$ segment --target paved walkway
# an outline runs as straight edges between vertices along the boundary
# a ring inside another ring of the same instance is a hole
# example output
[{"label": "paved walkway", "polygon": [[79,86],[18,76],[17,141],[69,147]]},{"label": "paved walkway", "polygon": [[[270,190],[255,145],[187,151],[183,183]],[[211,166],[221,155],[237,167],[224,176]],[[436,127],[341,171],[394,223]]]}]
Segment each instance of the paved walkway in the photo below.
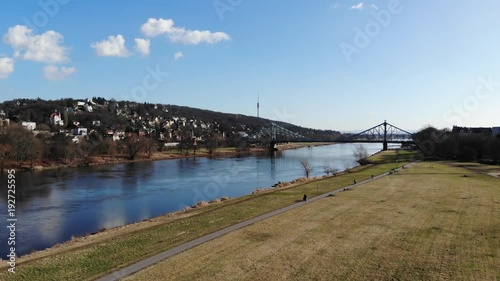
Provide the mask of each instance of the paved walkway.
[{"label": "paved walkway", "polygon": [[130,275],[157,263],[161,261],[185,251],[209,241],[229,233],[253,224],[288,211],[329,196],[345,190],[354,188],[385,176],[389,174],[389,172],[376,176],[372,179],[365,180],[315,197],[313,197],[304,202],[297,203],[248,220],[231,226],[182,244],[161,253],[126,267],[120,270],[97,279],[97,281],[115,281]]}]

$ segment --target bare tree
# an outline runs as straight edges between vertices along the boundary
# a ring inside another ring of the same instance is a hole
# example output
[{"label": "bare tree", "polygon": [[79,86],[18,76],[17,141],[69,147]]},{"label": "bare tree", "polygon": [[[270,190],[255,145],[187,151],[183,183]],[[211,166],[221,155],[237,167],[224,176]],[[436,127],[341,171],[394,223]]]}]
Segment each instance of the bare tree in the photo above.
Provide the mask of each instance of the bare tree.
[{"label": "bare tree", "polygon": [[158,144],[154,139],[148,138],[142,138],[141,137],[140,142],[142,142],[145,151],[146,151],[148,158],[151,158],[154,153],[158,151]]},{"label": "bare tree", "polygon": [[26,162],[30,162],[30,166],[33,167],[35,161],[40,154],[41,149],[43,148],[38,139],[36,139],[32,132],[20,126],[10,126],[7,130],[7,140],[8,144],[12,147],[12,156],[19,166]]},{"label": "bare tree", "polygon": [[193,155],[196,155],[197,148],[198,146],[196,140],[193,140],[192,147],[193,151]]},{"label": "bare tree", "polygon": [[8,155],[12,149],[13,148],[9,145],[7,144],[0,144],[0,173],[3,173],[4,171],[4,159],[7,158]]},{"label": "bare tree", "polygon": [[78,148],[79,146],[78,152],[80,153],[78,156],[82,162],[85,166],[89,166],[91,161],[90,158],[94,151],[94,147],[95,147],[93,142],[85,138],[78,143]]},{"label": "bare tree", "polygon": [[313,167],[311,163],[306,159],[302,160],[300,161],[302,162],[300,162],[304,170],[304,172],[307,178],[309,178],[310,173],[313,171]]},{"label": "bare tree", "polygon": [[360,165],[364,165],[368,163],[369,162],[365,159],[369,156],[365,146],[364,148],[364,146],[360,144],[361,145],[356,145],[355,149],[353,151],[353,155],[355,159]]},{"label": "bare tree", "polygon": [[139,152],[143,149],[144,143],[139,135],[135,134],[132,134],[132,135],[126,138],[125,140],[125,144],[127,152],[127,154],[130,160],[135,160],[136,157]]},{"label": "bare tree", "polygon": [[327,175],[331,175],[329,174],[335,175],[338,171],[338,169],[332,167],[331,164],[325,161],[323,166],[323,170]]},{"label": "bare tree", "polygon": [[212,134],[211,132],[207,139],[207,146],[208,154],[212,155],[216,151],[219,146],[219,134],[214,132]]},{"label": "bare tree", "polygon": [[323,170],[328,176],[330,173],[331,167],[329,163],[325,161],[323,164]]}]

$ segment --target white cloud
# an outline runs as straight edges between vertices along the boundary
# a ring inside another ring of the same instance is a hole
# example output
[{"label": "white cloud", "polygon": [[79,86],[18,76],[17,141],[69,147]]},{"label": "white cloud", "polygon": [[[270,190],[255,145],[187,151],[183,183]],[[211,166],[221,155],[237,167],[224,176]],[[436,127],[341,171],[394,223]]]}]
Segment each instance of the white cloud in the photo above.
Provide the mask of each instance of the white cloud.
[{"label": "white cloud", "polygon": [[6,57],[2,57],[1,59],[0,57],[0,79],[4,79],[8,78],[10,74],[14,71],[14,60],[11,58]]},{"label": "white cloud", "polygon": [[376,9],[380,9],[375,4],[371,4],[367,5],[365,3],[361,2],[357,4],[350,7],[349,9],[360,9],[358,10],[362,9],[367,8]]},{"label": "white cloud", "polygon": [[108,38],[99,42],[93,42],[91,45],[92,48],[95,49],[96,55],[101,56],[106,56],[127,57],[131,55],[125,46],[125,40],[123,36],[119,34],[120,35],[114,36],[108,36]]},{"label": "white cloud", "polygon": [[169,19],[157,19],[150,18],[148,21],[141,26],[141,31],[145,36],[150,37],[155,37],[161,34],[168,33],[172,32],[174,28],[174,24],[173,20]]},{"label": "white cloud", "polygon": [[146,56],[150,54],[150,40],[148,39],[135,38],[136,48],[136,50],[140,52],[143,56]]},{"label": "white cloud", "polygon": [[174,43],[180,43],[190,45],[196,45],[202,43],[214,44],[225,40],[229,40],[232,38],[229,35],[223,32],[215,32],[195,30],[190,30],[183,27],[174,27],[174,21],[170,19],[163,19],[161,18],[157,19],[151,18],[141,26],[141,31],[145,36],[150,37],[155,37],[159,35],[164,34]]},{"label": "white cloud", "polygon": [[174,54],[174,59],[177,60],[178,60],[184,57],[183,53],[179,51]]},{"label": "white cloud", "polygon": [[363,9],[365,6],[366,5],[362,2],[359,3],[350,7],[350,9]]},{"label": "white cloud", "polygon": [[76,72],[76,68],[72,67],[67,68],[67,67],[59,67],[52,65],[48,65],[43,68],[44,77],[49,80],[63,80],[67,77],[71,75],[75,72]]},{"label": "white cloud", "polygon": [[34,35],[32,30],[25,26],[18,25],[9,28],[7,33],[4,36],[3,40],[13,48],[15,52],[13,57],[40,62],[57,64],[66,63],[69,59],[67,55],[68,50],[69,49],[61,45],[63,42],[63,37],[61,34],[51,30],[39,35]]}]

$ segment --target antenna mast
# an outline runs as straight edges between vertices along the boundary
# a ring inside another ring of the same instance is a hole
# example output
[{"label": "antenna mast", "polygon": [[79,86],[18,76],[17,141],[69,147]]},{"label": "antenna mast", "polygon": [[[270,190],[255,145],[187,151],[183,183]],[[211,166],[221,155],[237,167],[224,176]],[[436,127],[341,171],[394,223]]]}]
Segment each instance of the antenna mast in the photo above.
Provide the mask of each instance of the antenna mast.
[{"label": "antenna mast", "polygon": [[257,108],[257,117],[260,117],[260,94],[258,93]]}]

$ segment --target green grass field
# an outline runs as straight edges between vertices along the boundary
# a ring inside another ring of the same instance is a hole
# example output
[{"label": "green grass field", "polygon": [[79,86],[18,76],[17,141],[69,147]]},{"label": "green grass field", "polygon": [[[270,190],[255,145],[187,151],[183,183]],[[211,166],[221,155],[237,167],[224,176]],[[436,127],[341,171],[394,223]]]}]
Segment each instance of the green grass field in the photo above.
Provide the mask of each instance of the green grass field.
[{"label": "green grass field", "polygon": [[[500,179],[461,168],[438,163],[422,162],[352,190],[319,200],[229,234],[182,253],[124,280],[240,280],[500,280]],[[325,185],[334,187],[337,181],[324,181]]]}]

